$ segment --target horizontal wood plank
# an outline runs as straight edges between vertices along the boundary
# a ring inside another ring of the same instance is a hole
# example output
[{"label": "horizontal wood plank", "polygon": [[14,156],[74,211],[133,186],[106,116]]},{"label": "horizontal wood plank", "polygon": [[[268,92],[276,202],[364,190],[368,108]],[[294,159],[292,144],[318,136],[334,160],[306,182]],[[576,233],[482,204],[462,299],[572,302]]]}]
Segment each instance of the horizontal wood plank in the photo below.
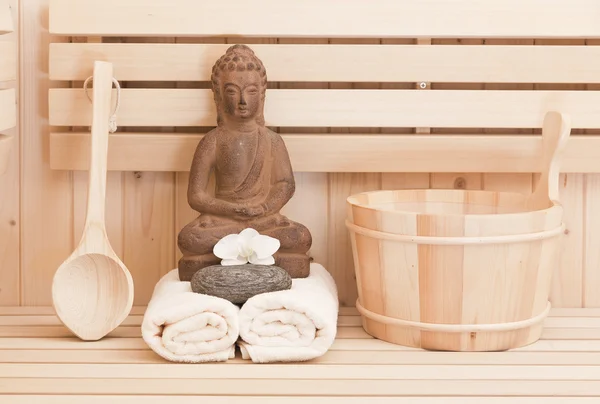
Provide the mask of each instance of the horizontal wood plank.
[{"label": "horizontal wood plank", "polygon": [[[314,82],[399,82],[550,83],[596,83],[600,81],[600,46],[524,46],[403,45],[293,44],[251,44],[252,48],[265,65],[269,81]],[[92,67],[95,60],[104,60],[114,64],[114,74],[117,79],[125,81],[210,81],[213,65],[230,45],[224,44],[72,43],[51,43],[49,71],[50,80],[84,80],[92,74]]]},{"label": "horizontal wood plank", "polygon": [[[26,338],[33,337],[59,338],[72,337],[73,333],[63,326],[0,326],[0,338],[7,337],[11,338],[16,337]],[[139,327],[125,326],[127,327],[119,327],[108,334],[107,337],[131,338],[136,337],[141,337],[141,328]]]},{"label": "horizontal wood plank", "polygon": [[[39,337],[52,338],[59,338],[72,337],[73,335],[69,330],[62,326],[0,326],[0,338],[6,337],[11,338],[35,338]],[[600,329],[596,328],[583,328],[579,329],[565,328],[545,328],[543,331],[543,338],[549,340],[563,340],[567,339],[579,341],[592,340],[600,339]],[[341,339],[367,339],[372,337],[365,332],[361,327],[340,327],[337,333],[337,337]],[[137,338],[141,336],[141,332],[140,327],[127,326],[125,327],[120,327],[108,334],[108,337],[125,338]]]},{"label": "horizontal wood plank", "polygon": [[0,81],[8,81],[15,80],[17,75],[17,47],[15,42],[11,41],[0,42]]},{"label": "horizontal wood plank", "polygon": [[14,24],[12,19],[12,15],[10,7],[8,0],[0,0],[0,35],[9,33],[14,31]]},{"label": "horizontal wood plank", "polygon": [[[53,307],[49,306],[0,306],[0,316],[13,315],[21,316],[30,315],[40,316],[41,315],[54,315],[55,313]],[[600,308],[568,308],[552,307],[550,314],[551,317],[600,317]],[[339,316],[359,316],[359,313],[355,307],[345,306],[341,306],[339,309]],[[147,306],[133,306],[130,312],[131,315],[144,315]]]},{"label": "horizontal wood plank", "polygon": [[[441,90],[437,91],[403,90],[305,90],[273,89],[267,91],[265,106],[265,118],[267,126],[316,127],[414,127],[541,128],[546,111],[556,110],[571,115],[572,128],[600,128],[600,91],[517,91]],[[119,126],[216,126],[216,113],[212,91],[207,89],[123,89],[117,122]],[[81,89],[50,88],[49,99],[49,119],[51,125],[64,126],[87,126],[91,124],[91,104]],[[113,100],[116,100],[116,90],[113,90]]]},{"label": "horizontal wood plank", "polygon": [[[499,404],[514,402],[530,404],[551,404],[561,397],[563,402],[592,404],[586,397],[600,398],[600,312],[596,309],[553,309],[546,322],[542,339],[536,343],[508,351],[471,353],[426,351],[392,344],[372,338],[358,325],[360,320],[354,308],[342,307],[336,341],[323,356],[301,364],[274,363],[256,365],[237,356],[226,363],[202,364],[182,364],[166,361],[151,350],[139,336],[142,307],[137,307],[117,333],[98,341],[84,342],[67,333],[62,337],[44,337],[50,330],[67,329],[53,325],[57,318],[48,307],[2,308],[0,314],[0,344],[0,393],[3,403],[76,404],[75,398],[87,404],[100,404],[93,397],[107,399],[112,403],[131,404],[142,401],[146,404],[158,403],[154,396],[175,404],[187,404],[186,396],[198,400],[204,394],[210,402],[251,404],[282,403],[298,404],[310,397],[311,402],[318,404],[360,403],[356,399],[372,403],[473,404],[481,402]],[[591,331],[597,334],[591,340],[547,339],[548,332],[579,335]],[[14,336],[5,338],[6,330],[12,330]],[[411,400],[401,402],[400,396]]]},{"label": "horizontal wood plank", "polygon": [[[311,360],[310,363],[326,365],[340,364],[351,365],[392,365],[396,364],[409,365],[483,365],[487,364],[500,365],[569,366],[597,366],[600,361],[600,352],[542,352],[520,351],[494,352],[430,352],[418,350],[376,351],[352,351],[330,350],[322,356]],[[56,349],[48,350],[33,349],[35,350],[0,350],[0,363],[75,364],[168,364],[173,363],[166,360],[149,350],[60,350]],[[250,364],[238,357],[227,362],[229,364]]]},{"label": "horizontal wood plank", "polygon": [[230,379],[196,379],[192,382],[185,379],[166,379],[162,378],[150,379],[120,378],[91,379],[81,378],[34,378],[30,379],[18,378],[0,378],[0,394],[164,394],[201,394],[212,395],[229,394],[233,391],[239,395],[282,395],[305,396],[321,395],[340,396],[352,395],[375,396],[446,396],[450,395],[469,396],[494,395],[525,396],[538,396],[543,395],[569,397],[574,396],[600,396],[600,383],[595,380],[492,380],[435,380],[435,385],[431,379],[411,380],[362,380],[358,383],[350,383],[346,380],[315,380],[293,379],[279,380],[257,379],[237,379],[234,386]]},{"label": "horizontal wood plank", "polygon": [[[593,0],[572,0],[568,2],[550,2],[543,0],[490,0],[483,2],[475,0],[457,0],[449,2],[430,0],[384,0],[370,1],[364,0],[283,2],[276,0],[262,0],[258,2],[235,0],[220,2],[209,0],[155,0],[150,3],[144,0],[114,0],[92,1],[50,0],[49,32],[54,34],[93,36],[182,36],[317,37],[321,38],[356,37],[384,38],[391,37],[448,37],[505,38],[509,37],[534,38],[563,37],[591,38],[600,36],[600,27],[597,22],[600,4]],[[216,18],[223,15],[227,18]]]},{"label": "horizontal wood plank", "polygon": [[[56,312],[52,306],[0,306],[0,316],[43,316],[47,315],[54,316]],[[146,306],[133,306],[130,311],[130,315],[143,315],[146,310]]]},{"label": "horizontal wood plank", "polygon": [[[513,397],[495,397],[487,396],[455,397],[448,396],[426,397],[416,397],[368,397],[368,404],[597,404],[597,397],[519,397],[517,402]],[[3,404],[104,404],[108,403],[115,404],[165,404],[165,397],[161,395],[146,395],[142,397],[122,395],[2,395]],[[307,404],[307,397],[277,396],[245,396],[235,395],[210,396],[196,395],[192,396],[170,395],[168,399],[168,404],[197,404],[202,401],[212,404]],[[366,399],[362,397],[339,396],[335,397],[311,396],[310,404],[364,404]]]},{"label": "horizontal wood plank", "polygon": [[[385,380],[560,380],[591,380],[600,381],[600,366],[554,366],[508,365],[501,367],[493,365],[468,366],[460,365],[373,365],[365,364],[361,366],[329,365],[307,363],[302,366],[290,366],[286,364],[268,364],[252,367],[252,379],[271,379],[276,380],[289,379],[368,380],[378,379]],[[212,364],[208,366],[201,364],[183,364],[171,363],[166,372],[164,364],[0,364],[0,378],[47,378],[100,379],[104,378],[145,379],[159,378],[170,379],[187,379],[193,382],[198,379],[248,379],[249,364]]]},{"label": "horizontal wood plank", "polygon": [[[541,136],[532,135],[313,135],[282,135],[289,153],[293,169],[297,172],[517,172],[528,173],[540,171]],[[202,135],[173,133],[116,133],[109,136],[108,169],[120,171],[189,171],[194,152]],[[50,165],[52,169],[69,170],[87,170],[89,166],[89,134],[57,132],[50,135]],[[584,135],[572,135],[562,157],[561,172],[600,172],[600,136]]]},{"label": "horizontal wood plank", "polygon": [[10,89],[0,90],[0,131],[14,127],[16,124],[16,99],[15,97],[16,93],[15,89],[11,88]]},{"label": "horizontal wood plank", "polygon": [[[56,315],[43,315],[35,316],[27,315],[25,316],[0,316],[0,327],[5,326],[53,326],[62,324]],[[600,329],[600,317],[548,317],[543,324],[550,328],[577,328]],[[339,327],[361,327],[361,317],[357,316],[339,316],[337,323]],[[143,319],[143,315],[130,315],[122,321],[122,326],[141,326]]]},{"label": "horizontal wood plank", "polygon": [[[81,341],[75,337],[53,338],[46,337],[12,338],[5,337],[0,339],[0,350],[57,350],[151,350],[141,338],[108,337],[98,341]],[[532,352],[600,352],[600,340],[550,340],[542,339],[533,344],[513,349],[513,351]],[[348,338],[342,333],[341,337],[335,340],[330,350],[335,351],[419,351],[419,349],[390,343],[369,337],[360,339]]]}]

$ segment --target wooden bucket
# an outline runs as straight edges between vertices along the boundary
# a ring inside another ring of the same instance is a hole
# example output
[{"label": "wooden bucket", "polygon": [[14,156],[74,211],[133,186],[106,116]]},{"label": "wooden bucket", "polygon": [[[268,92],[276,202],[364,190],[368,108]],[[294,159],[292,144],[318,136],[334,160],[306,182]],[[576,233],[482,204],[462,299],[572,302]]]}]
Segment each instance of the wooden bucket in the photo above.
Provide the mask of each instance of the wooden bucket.
[{"label": "wooden bucket", "polygon": [[350,232],[358,289],[357,309],[361,313],[364,330],[376,338],[400,345],[436,350],[463,351],[496,351],[520,347],[537,341],[540,337],[544,321],[550,310],[549,295],[552,277],[559,260],[560,242],[566,226],[562,223],[563,209],[558,200],[558,172],[556,158],[570,131],[559,113],[559,128],[553,143],[549,139],[551,130],[544,129],[544,155],[550,160],[533,195],[494,191],[426,189],[366,192],[348,197],[346,224]]}]

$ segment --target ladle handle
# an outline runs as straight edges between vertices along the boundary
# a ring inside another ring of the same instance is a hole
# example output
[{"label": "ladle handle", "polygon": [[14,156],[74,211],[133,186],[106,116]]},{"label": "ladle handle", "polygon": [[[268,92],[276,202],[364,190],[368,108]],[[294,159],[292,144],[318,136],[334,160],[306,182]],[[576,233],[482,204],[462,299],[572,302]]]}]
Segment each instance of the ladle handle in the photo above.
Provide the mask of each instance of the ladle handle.
[{"label": "ladle handle", "polygon": [[88,204],[86,217],[85,228],[94,227],[105,228],[105,205],[109,124],[109,118],[111,111],[111,104],[113,69],[112,63],[101,61],[94,62],[93,83],[91,141],[91,149],[89,175]]},{"label": "ladle handle", "polygon": [[559,201],[559,185],[560,163],[560,157],[569,139],[571,128],[571,123],[569,115],[554,111],[546,113],[544,120],[542,131],[542,170],[540,179],[535,190],[529,200],[529,207],[535,209],[542,209],[548,206],[552,201]]}]

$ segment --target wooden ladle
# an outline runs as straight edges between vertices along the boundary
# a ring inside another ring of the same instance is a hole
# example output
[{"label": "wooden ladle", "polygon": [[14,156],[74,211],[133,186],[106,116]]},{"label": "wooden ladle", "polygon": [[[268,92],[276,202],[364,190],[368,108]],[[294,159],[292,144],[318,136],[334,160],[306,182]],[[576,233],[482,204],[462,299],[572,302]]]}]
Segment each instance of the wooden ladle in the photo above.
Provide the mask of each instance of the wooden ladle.
[{"label": "wooden ladle", "polygon": [[108,239],[105,226],[105,203],[109,121],[111,103],[113,68],[111,63],[96,61],[94,65],[93,82],[93,112],[91,132],[91,151],[86,221],[79,245],[57,270],[54,276],[52,288],[53,306],[61,322],[76,335],[83,340],[96,340],[100,339],[119,326],[129,314],[133,303],[134,289],[131,274],[112,248]]},{"label": "wooden ladle", "polygon": [[571,123],[569,115],[554,111],[550,111],[545,114],[542,130],[542,167],[541,176],[535,190],[528,199],[527,204],[528,209],[533,210],[538,210],[545,209],[551,206],[554,201],[559,201],[559,188],[560,158],[569,138],[571,129]]}]

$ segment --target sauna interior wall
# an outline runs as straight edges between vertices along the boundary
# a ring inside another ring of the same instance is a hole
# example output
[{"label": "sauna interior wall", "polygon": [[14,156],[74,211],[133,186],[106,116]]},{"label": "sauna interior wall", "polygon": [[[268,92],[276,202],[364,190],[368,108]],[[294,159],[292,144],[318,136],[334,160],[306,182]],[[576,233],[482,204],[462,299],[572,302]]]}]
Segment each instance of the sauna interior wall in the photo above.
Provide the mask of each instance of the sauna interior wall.
[{"label": "sauna interior wall", "polygon": [[[51,304],[51,282],[54,271],[74,248],[81,234],[85,209],[87,173],[50,170],[48,152],[48,88],[57,84],[48,81],[48,0],[10,1],[17,32],[10,37],[20,43],[18,82],[5,84],[18,86],[20,119],[9,171],[0,178],[0,305],[46,306]],[[536,174],[458,173],[296,173],[297,193],[283,212],[291,218],[306,224],[314,236],[312,255],[332,273],[337,282],[341,305],[353,306],[357,295],[349,240],[344,223],[346,197],[352,193],[387,188],[456,188],[531,191],[536,178]],[[136,290],[135,305],[146,305],[155,284],[164,273],[175,267],[179,254],[176,244],[178,230],[195,217],[186,202],[188,173],[154,172],[109,172],[108,184],[109,234],[113,246],[133,274]],[[600,307],[600,255],[596,247],[600,242],[600,214],[593,208],[600,203],[600,174],[562,174],[560,185],[561,200],[564,204],[567,230],[560,268],[555,275],[551,298],[554,307]],[[514,85],[452,84],[445,87],[479,89],[495,88],[528,89],[543,88],[543,85],[525,84]],[[432,43],[476,44],[523,43],[541,43],[535,40],[488,41],[481,39],[458,40],[444,39]],[[214,41],[229,43],[285,43],[286,39],[274,38],[261,39],[226,38]],[[380,88],[388,84],[323,83],[324,88]],[[366,133],[364,129],[317,128],[316,132]],[[544,41],[548,43],[599,45],[598,41],[582,39],[566,41]],[[64,37],[53,41],[99,41],[103,38],[80,38]],[[336,43],[335,39],[322,38],[301,41],[305,43]],[[482,129],[457,129],[458,133],[480,133],[493,132]],[[593,85],[580,84],[561,88],[583,90],[592,89]],[[287,86],[302,87],[300,83],[272,83],[273,88]],[[173,37],[159,40],[174,43],[191,40]],[[156,86],[190,85],[190,83],[160,83]],[[417,83],[397,84],[398,88],[414,87]],[[110,41],[128,42],[131,38],[110,38]],[[415,43],[417,38],[397,41],[395,43]],[[420,129],[407,127],[406,133],[416,133]],[[373,39],[370,43],[385,43],[386,40]],[[382,133],[381,129],[371,129],[372,133]],[[525,130],[514,130],[519,133],[532,133]],[[124,88],[133,83],[122,82]],[[439,88],[446,84],[433,83]]]}]

